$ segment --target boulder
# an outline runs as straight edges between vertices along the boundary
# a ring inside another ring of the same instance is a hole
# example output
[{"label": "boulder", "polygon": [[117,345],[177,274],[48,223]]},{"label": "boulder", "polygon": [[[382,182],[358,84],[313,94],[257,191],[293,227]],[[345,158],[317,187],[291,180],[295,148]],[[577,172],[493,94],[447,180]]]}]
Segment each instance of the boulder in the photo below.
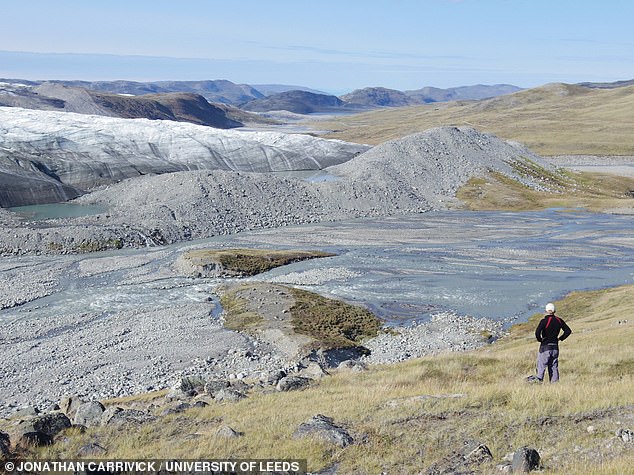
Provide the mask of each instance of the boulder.
[{"label": "boulder", "polygon": [[336,348],[325,350],[321,349],[316,351],[314,355],[311,355],[311,359],[319,361],[324,368],[337,368],[343,361],[352,360],[357,360],[369,354],[369,350],[367,348],[360,346],[354,346],[356,347]]},{"label": "boulder", "polygon": [[91,401],[82,404],[77,408],[74,419],[74,424],[81,425],[88,427],[92,427],[100,425],[102,416],[106,408],[98,401]]},{"label": "boulder", "polygon": [[230,386],[229,382],[225,380],[211,380],[207,381],[204,387],[204,393],[214,398],[217,392]]},{"label": "boulder", "polygon": [[335,424],[332,418],[319,414],[317,414],[307,421],[301,424],[293,434],[293,438],[299,438],[313,436],[343,448],[353,443],[353,438],[345,429]]},{"label": "boulder", "polygon": [[238,438],[240,437],[244,434],[235,430],[229,426],[225,425],[223,425],[217,430],[216,435],[216,436],[224,438]]},{"label": "boulder", "polygon": [[156,420],[156,416],[139,410],[131,409],[125,409],[118,407],[109,407],[103,413],[101,421],[101,425],[116,426],[135,425],[139,425]]},{"label": "boulder", "polygon": [[65,396],[60,400],[59,404],[60,410],[70,418],[74,418],[76,412],[78,408],[84,402],[77,396],[72,395],[70,396]]},{"label": "boulder", "polygon": [[345,360],[340,363],[337,367],[338,370],[346,370],[356,372],[360,372],[368,370],[367,364],[361,361],[357,360]]},{"label": "boulder", "polygon": [[632,430],[620,428],[616,432],[616,436],[622,439],[624,442],[629,443],[634,443],[634,433]]},{"label": "boulder", "polygon": [[323,377],[329,375],[324,369],[318,362],[314,361],[309,361],[306,366],[299,371],[299,375],[303,377],[309,378],[314,380],[323,378]]},{"label": "boulder", "polygon": [[63,430],[72,426],[70,419],[65,414],[59,413],[51,413],[49,414],[41,415],[22,422],[18,426],[18,430],[23,434],[37,432],[53,437]]},{"label": "boulder", "polygon": [[528,447],[522,447],[514,452],[512,463],[512,473],[527,473],[531,471],[539,469],[540,465],[540,455],[536,450]]},{"label": "boulder", "polygon": [[286,371],[282,370],[275,370],[264,373],[260,378],[260,381],[262,384],[274,386],[278,384],[279,381],[287,375]]},{"label": "boulder", "polygon": [[308,386],[312,380],[309,378],[298,376],[291,375],[283,378],[278,381],[276,388],[279,391],[286,391],[299,390],[304,388]]},{"label": "boulder", "polygon": [[245,394],[235,389],[229,387],[227,388],[223,388],[216,392],[214,399],[217,402],[237,402],[247,397]]}]

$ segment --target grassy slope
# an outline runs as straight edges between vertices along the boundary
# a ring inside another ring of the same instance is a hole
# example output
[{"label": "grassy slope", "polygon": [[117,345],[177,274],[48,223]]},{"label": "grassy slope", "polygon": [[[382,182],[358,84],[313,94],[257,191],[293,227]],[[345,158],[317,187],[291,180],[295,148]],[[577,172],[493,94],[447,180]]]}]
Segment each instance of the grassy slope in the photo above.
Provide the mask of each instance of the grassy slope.
[{"label": "grassy slope", "polygon": [[[532,335],[536,320],[515,327],[509,336],[479,351],[442,355],[391,366],[375,367],[366,373],[336,374],[301,392],[256,394],[236,404],[211,406],[168,417],[158,423],[127,431],[107,428],[90,429],[84,434],[75,433],[70,441],[41,450],[40,456],[71,457],[80,445],[95,440],[108,448],[108,457],[135,458],[152,457],[201,458],[263,458],[272,457],[307,458],[312,470],[338,462],[340,473],[416,473],[431,466],[462,447],[464,440],[479,440],[491,449],[496,462],[481,468],[482,473],[496,473],[494,466],[506,454],[524,445],[539,449],[547,473],[628,473],[634,462],[634,451],[613,435],[620,426],[634,429],[634,410],[632,396],[634,365],[634,321],[618,323],[634,313],[634,285],[609,290],[572,294],[558,304],[558,313],[568,321],[574,333],[562,346],[561,370],[562,380],[558,385],[530,385],[523,379],[533,372],[537,346]],[[325,414],[346,425],[359,442],[342,450],[319,441],[293,438],[292,433],[298,425],[317,413]],[[222,423],[245,433],[243,437],[229,440],[213,435]],[[411,399],[416,396],[458,394],[463,397]]]},{"label": "grassy slope", "polygon": [[332,121],[315,123],[315,129],[335,131],[327,137],[362,143],[376,144],[434,127],[448,125],[471,125],[479,130],[493,133],[503,138],[515,140],[523,143],[536,152],[545,155],[574,154],[609,155],[634,155],[634,86],[605,90],[558,84],[553,84],[487,100],[470,102],[463,101],[384,110],[342,117]]}]

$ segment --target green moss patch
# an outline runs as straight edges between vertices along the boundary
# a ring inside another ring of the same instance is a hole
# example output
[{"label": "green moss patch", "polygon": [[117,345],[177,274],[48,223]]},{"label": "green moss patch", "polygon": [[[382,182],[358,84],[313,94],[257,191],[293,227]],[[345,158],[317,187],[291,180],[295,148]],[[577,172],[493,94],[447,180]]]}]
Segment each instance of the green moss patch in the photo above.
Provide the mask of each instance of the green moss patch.
[{"label": "green moss patch", "polygon": [[295,304],[291,307],[292,323],[294,330],[298,333],[310,336],[315,340],[315,346],[325,349],[358,346],[364,339],[376,336],[382,325],[380,320],[370,311],[362,307],[352,305],[342,301],[327,298],[314,293],[298,289],[290,289],[295,299]]},{"label": "green moss patch", "polygon": [[253,276],[287,264],[309,259],[335,256],[335,254],[318,251],[276,250],[238,249],[211,250],[205,249],[188,251],[184,256],[193,266],[201,268],[216,268],[222,273],[238,276]]}]

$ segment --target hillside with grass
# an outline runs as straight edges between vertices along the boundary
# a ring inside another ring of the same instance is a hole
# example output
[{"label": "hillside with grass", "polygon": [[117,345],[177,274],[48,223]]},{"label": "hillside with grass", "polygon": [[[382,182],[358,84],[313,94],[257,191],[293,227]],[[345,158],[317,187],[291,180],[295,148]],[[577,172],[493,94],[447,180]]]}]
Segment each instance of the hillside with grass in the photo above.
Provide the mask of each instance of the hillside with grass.
[{"label": "hillside with grass", "polygon": [[504,139],[519,141],[535,152],[544,155],[582,154],[597,155],[634,155],[634,86],[609,89],[595,89],[563,84],[550,84],[544,86],[494,98],[478,101],[461,101],[431,104],[370,112],[339,117],[332,120],[313,123],[316,129],[333,131],[327,137],[362,143],[377,144],[438,126],[471,126],[481,131],[493,133]]},{"label": "hillside with grass", "polygon": [[[92,427],[86,430],[69,429],[64,432],[65,442],[29,451],[28,456],[53,459],[74,458],[84,447],[96,444],[104,450],[99,456],[111,459],[166,458],[188,459],[271,458],[307,459],[311,472],[336,466],[336,473],[356,474],[379,473],[496,473],[509,465],[510,454],[524,446],[535,448],[540,454],[544,474],[628,474],[634,462],[634,445],[623,435],[634,428],[634,407],[632,398],[634,366],[634,321],[628,320],[634,311],[634,285],[605,290],[573,293],[557,303],[558,312],[573,328],[573,335],[561,345],[561,381],[557,384],[528,384],[526,376],[533,374],[537,347],[533,334],[539,314],[528,322],[514,326],[506,337],[479,350],[428,357],[395,365],[374,366],[363,372],[340,370],[300,391],[254,393],[236,403],[216,403],[163,415],[140,425]],[[331,418],[352,437],[352,442],[338,445],[318,437],[297,437],[297,427],[319,413]],[[106,402],[106,406],[151,407],[157,415],[166,407],[165,392]],[[227,438],[226,425],[236,432]],[[1,430],[10,429],[6,420]]]}]

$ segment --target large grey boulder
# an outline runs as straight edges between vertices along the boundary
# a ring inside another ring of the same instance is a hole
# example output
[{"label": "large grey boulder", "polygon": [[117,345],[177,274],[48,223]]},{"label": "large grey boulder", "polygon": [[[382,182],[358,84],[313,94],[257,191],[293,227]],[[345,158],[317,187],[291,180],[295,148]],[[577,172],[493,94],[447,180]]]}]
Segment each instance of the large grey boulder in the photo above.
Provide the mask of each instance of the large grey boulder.
[{"label": "large grey boulder", "polygon": [[74,424],[79,425],[83,425],[87,427],[91,427],[100,425],[102,416],[106,408],[98,401],[90,401],[79,406],[74,417]]},{"label": "large grey boulder", "polygon": [[75,395],[69,395],[62,397],[59,403],[60,410],[70,418],[74,418],[75,414],[77,410],[83,403],[80,397]]},{"label": "large grey boulder", "polygon": [[527,447],[521,447],[514,453],[512,463],[512,473],[527,473],[531,471],[539,469],[541,461],[539,453],[535,449]]},{"label": "large grey boulder", "polygon": [[59,413],[51,413],[43,415],[21,422],[18,426],[19,431],[23,434],[27,433],[38,432],[53,437],[63,430],[72,426],[70,419],[65,414]]},{"label": "large grey boulder", "polygon": [[219,390],[215,393],[214,400],[217,402],[228,402],[230,403],[237,402],[247,397],[244,393],[233,388],[229,387],[227,388],[223,388]]},{"label": "large grey boulder", "polygon": [[353,438],[344,428],[335,424],[333,418],[328,417],[320,414],[317,414],[299,426],[292,436],[298,438],[313,436],[343,448],[353,443]]},{"label": "large grey boulder", "polygon": [[283,392],[303,389],[311,383],[312,379],[305,377],[301,376],[289,375],[279,380],[276,386],[276,390]]},{"label": "large grey boulder", "polygon": [[18,436],[17,441],[17,445],[22,447],[43,446],[53,444],[56,435],[65,429],[71,427],[71,421],[65,414],[59,413],[50,413],[25,420],[20,422],[17,427]]}]

